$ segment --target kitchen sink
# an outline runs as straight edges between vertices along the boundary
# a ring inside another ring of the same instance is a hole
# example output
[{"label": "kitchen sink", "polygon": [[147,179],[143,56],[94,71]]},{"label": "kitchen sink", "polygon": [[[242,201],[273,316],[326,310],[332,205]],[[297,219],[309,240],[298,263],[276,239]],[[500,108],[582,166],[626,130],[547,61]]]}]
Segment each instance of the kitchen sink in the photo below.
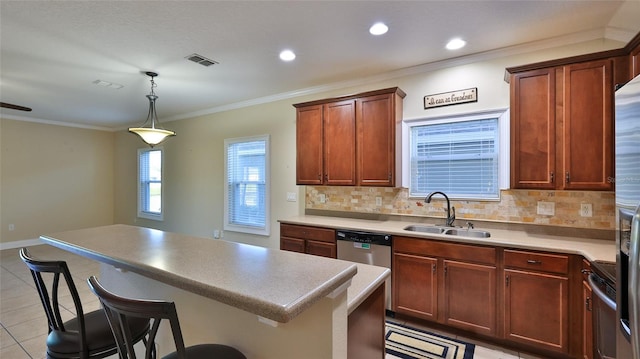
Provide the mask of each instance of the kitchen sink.
[{"label": "kitchen sink", "polygon": [[443,233],[447,235],[457,236],[477,238],[486,238],[490,237],[490,232],[480,230],[468,229],[462,229],[451,228],[453,229],[448,229]]},{"label": "kitchen sink", "polygon": [[490,238],[490,232],[480,230],[459,228],[443,227],[438,226],[418,225],[411,225],[404,228],[404,230],[415,232],[434,234],[441,234],[445,235],[465,237],[476,238]]},{"label": "kitchen sink", "polygon": [[438,234],[442,234],[449,229],[446,227],[431,226],[417,225],[411,225],[406,227],[405,226],[404,230],[423,233]]}]

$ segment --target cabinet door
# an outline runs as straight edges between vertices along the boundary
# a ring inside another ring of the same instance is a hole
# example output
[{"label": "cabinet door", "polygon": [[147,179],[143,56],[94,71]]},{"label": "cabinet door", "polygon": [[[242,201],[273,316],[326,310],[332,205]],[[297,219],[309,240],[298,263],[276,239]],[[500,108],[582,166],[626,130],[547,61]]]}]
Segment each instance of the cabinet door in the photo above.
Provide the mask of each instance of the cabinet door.
[{"label": "cabinet door", "polygon": [[362,186],[393,186],[395,182],[395,115],[394,104],[395,94],[380,95],[362,98],[357,100],[356,124],[357,130],[358,156],[358,184]]},{"label": "cabinet door", "polygon": [[512,75],[511,80],[511,184],[512,188],[530,188],[555,189],[556,165],[555,155],[556,151],[556,91],[555,70],[551,68],[520,73]]},{"label": "cabinet door", "polygon": [[394,310],[397,312],[435,321],[437,318],[437,259],[399,253],[394,253],[393,258],[392,277]]},{"label": "cabinet door", "polygon": [[321,185],[323,182],[323,148],[322,144],[323,132],[323,107],[320,105],[297,108],[296,135],[297,156],[296,161],[296,183],[300,185]]},{"label": "cabinet door", "polygon": [[356,185],[356,155],[355,100],[349,100],[324,105],[324,176],[325,174],[324,184],[329,185]]},{"label": "cabinet door", "polygon": [[562,175],[563,189],[602,190],[613,190],[613,162],[613,68],[611,59],[564,66],[563,131],[563,153],[564,171]]},{"label": "cabinet door", "polygon": [[504,327],[506,339],[561,353],[568,353],[568,278],[542,273],[527,272],[505,269],[505,323]]},{"label": "cabinet door", "polygon": [[633,78],[639,75],[640,75],[640,45],[638,45],[631,51],[630,58],[631,74],[631,78]]},{"label": "cabinet door", "polygon": [[583,281],[583,301],[584,305],[583,318],[583,359],[593,359],[593,316],[591,299],[592,297],[592,290],[587,281]]},{"label": "cabinet door", "polygon": [[302,239],[286,237],[281,237],[280,245],[280,249],[290,251],[302,253],[305,253],[305,241]]},{"label": "cabinet door", "polygon": [[306,240],[306,253],[309,254],[326,257],[332,258],[336,258],[336,245],[332,243],[310,240]]},{"label": "cabinet door", "polygon": [[445,324],[457,327],[480,334],[493,336],[496,332],[496,267],[454,261],[444,260],[444,318]]}]

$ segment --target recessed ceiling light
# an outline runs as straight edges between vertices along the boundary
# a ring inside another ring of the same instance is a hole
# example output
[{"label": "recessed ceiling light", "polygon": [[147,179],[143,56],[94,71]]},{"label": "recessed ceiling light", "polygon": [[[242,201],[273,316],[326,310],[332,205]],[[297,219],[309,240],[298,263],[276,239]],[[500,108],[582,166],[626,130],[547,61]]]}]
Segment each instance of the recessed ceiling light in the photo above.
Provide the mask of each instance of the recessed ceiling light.
[{"label": "recessed ceiling light", "polygon": [[372,35],[376,35],[376,36],[385,34],[388,30],[388,26],[381,22],[377,22],[379,23],[376,23],[370,27],[369,31]]},{"label": "recessed ceiling light", "polygon": [[295,53],[293,51],[289,50],[283,50],[280,54],[279,56],[281,60],[286,61],[291,61],[295,59],[296,57]]},{"label": "recessed ceiling light", "polygon": [[459,38],[455,38],[451,40],[446,44],[446,48],[449,50],[454,50],[459,49],[465,46],[467,42]]}]

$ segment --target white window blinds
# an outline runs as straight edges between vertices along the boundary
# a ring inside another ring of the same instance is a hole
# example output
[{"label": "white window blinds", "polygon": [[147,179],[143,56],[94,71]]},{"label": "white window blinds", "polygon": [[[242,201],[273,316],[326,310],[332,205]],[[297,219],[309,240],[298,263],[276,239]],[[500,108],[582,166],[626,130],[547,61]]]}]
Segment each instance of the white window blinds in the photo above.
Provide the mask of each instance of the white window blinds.
[{"label": "white window blinds", "polygon": [[443,191],[453,198],[482,199],[494,199],[499,197],[498,168],[498,141],[499,137],[498,118],[486,119],[415,126],[410,128],[410,196],[421,197],[433,191]]},{"label": "white window blinds", "polygon": [[226,140],[226,194],[225,229],[257,234],[268,234],[268,138],[262,138]]},{"label": "white window blinds", "polygon": [[139,183],[138,194],[138,216],[151,219],[162,219],[162,149],[141,149],[138,153]]}]

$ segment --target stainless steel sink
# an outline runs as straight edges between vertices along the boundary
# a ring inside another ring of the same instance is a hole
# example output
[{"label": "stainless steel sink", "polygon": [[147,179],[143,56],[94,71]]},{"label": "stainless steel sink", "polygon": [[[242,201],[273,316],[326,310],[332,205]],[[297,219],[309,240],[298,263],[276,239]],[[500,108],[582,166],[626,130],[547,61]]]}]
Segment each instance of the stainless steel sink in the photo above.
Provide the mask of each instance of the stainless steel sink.
[{"label": "stainless steel sink", "polygon": [[453,229],[448,229],[443,233],[447,235],[466,237],[479,238],[489,238],[490,236],[490,232],[480,230],[468,229],[455,229],[451,228]]},{"label": "stainless steel sink", "polygon": [[411,225],[406,227],[405,226],[404,230],[423,233],[438,234],[442,234],[449,229],[446,227],[431,226],[421,225]]},{"label": "stainless steel sink", "polygon": [[443,227],[438,226],[420,225],[411,225],[404,228],[404,230],[415,232],[434,234],[441,234],[445,235],[466,237],[475,238],[490,238],[490,232],[480,230],[459,228]]}]

